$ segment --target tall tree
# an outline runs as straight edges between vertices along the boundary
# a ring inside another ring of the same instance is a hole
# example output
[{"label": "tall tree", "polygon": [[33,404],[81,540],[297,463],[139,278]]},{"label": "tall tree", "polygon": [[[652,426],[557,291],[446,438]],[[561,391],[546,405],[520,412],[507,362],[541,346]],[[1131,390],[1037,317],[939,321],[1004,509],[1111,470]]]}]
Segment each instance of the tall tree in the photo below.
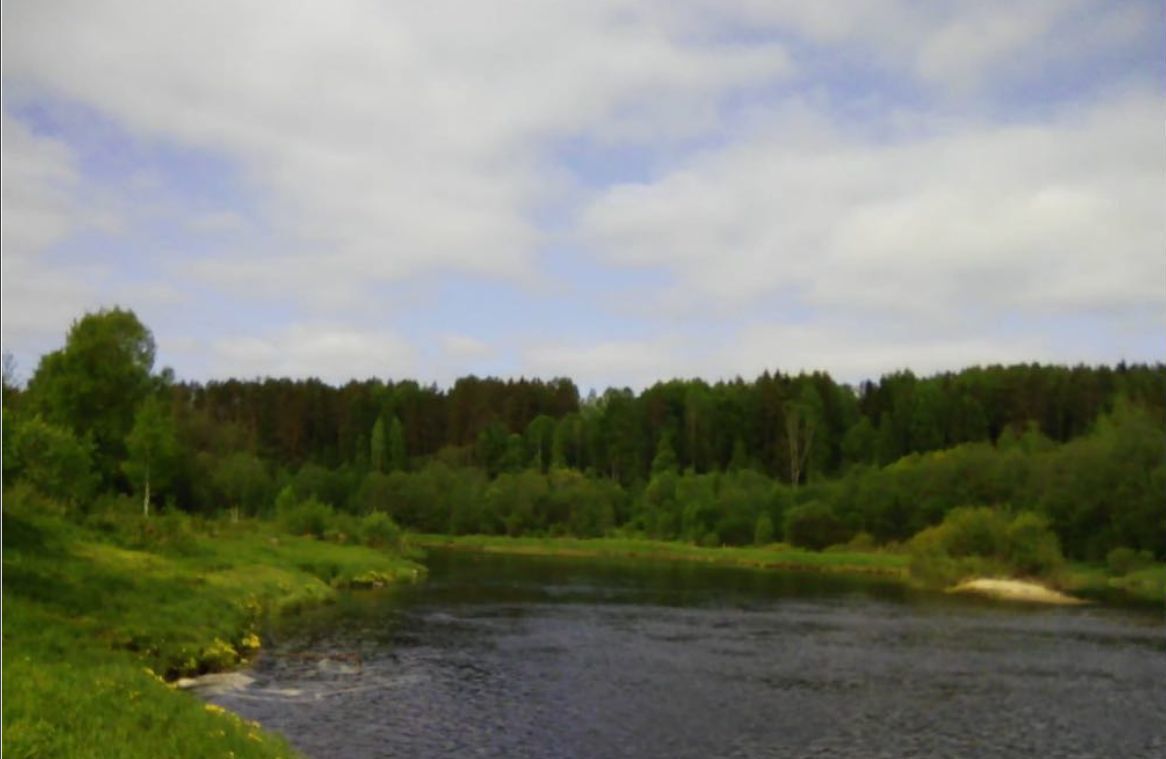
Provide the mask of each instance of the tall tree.
[{"label": "tall tree", "polygon": [[374,472],[385,472],[388,464],[388,457],[386,432],[383,415],[378,417],[372,429],[370,443],[370,469]]},{"label": "tall tree", "polygon": [[792,487],[797,488],[813,449],[814,441],[821,419],[821,399],[812,384],[805,384],[797,401],[787,402],[784,406],[790,480]]},{"label": "tall tree", "polygon": [[94,455],[99,475],[110,485],[117,472],[117,464],[124,456],[127,437],[134,423],[136,409],[155,385],[151,372],[155,357],[155,346],[152,334],[131,311],[115,308],[87,314],[72,325],[63,348],[43,356],[29,384],[28,395],[31,406],[49,422],[67,427],[80,437],[88,437],[95,444]]},{"label": "tall tree", "polygon": [[388,429],[388,442],[387,446],[388,466],[391,471],[405,471],[408,467],[408,454],[404,426],[398,417],[393,416]]},{"label": "tall tree", "polygon": [[155,397],[150,397],[143,402],[136,413],[133,426],[126,440],[128,457],[122,466],[132,485],[143,494],[143,515],[149,517],[152,489],[161,489],[169,481],[177,453],[177,443],[172,419]]}]

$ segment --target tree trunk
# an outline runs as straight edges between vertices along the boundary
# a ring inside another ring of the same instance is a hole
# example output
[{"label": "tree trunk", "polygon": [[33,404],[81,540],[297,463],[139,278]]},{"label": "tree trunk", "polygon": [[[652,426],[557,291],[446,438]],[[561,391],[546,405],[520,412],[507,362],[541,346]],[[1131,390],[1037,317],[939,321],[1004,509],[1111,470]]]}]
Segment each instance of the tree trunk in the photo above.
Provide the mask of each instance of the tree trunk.
[{"label": "tree trunk", "polygon": [[143,516],[147,518],[149,517],[150,489],[150,482],[148,470],[145,479],[143,509]]}]

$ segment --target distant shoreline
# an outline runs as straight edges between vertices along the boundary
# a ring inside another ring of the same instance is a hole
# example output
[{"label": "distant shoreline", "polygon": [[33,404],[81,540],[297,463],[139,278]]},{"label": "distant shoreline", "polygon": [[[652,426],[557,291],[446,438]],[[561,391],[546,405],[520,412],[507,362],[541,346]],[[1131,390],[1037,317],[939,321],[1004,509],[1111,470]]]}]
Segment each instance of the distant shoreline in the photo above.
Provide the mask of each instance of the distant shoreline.
[{"label": "distant shoreline", "polygon": [[[911,577],[909,570],[910,557],[905,553],[835,549],[818,552],[777,543],[766,546],[744,546],[702,547],[686,543],[635,538],[514,537],[491,535],[459,535],[416,533],[409,536],[409,542],[418,547],[493,554],[575,558],[620,558],[680,561],[778,571],[794,571],[875,576],[899,581],[908,586],[939,591],[946,588],[928,586]],[[1051,589],[1036,582],[1008,579],[974,578],[945,589],[949,592],[975,594],[998,600],[1066,605],[1099,602],[1133,603],[1142,607],[1162,603],[1166,569],[1160,565],[1125,579],[1107,577],[1103,569],[1089,565],[1072,565],[1059,585],[1077,596]]]},{"label": "distant shoreline", "polygon": [[818,552],[789,547],[782,544],[758,547],[703,547],[677,542],[622,538],[541,538],[473,535],[455,536],[432,534],[416,534],[409,537],[412,543],[422,548],[434,548],[483,553],[574,558],[641,558],[671,561],[681,561],[762,569],[841,573],[870,574],[907,579],[908,558],[905,554],[871,551],[830,551]]}]

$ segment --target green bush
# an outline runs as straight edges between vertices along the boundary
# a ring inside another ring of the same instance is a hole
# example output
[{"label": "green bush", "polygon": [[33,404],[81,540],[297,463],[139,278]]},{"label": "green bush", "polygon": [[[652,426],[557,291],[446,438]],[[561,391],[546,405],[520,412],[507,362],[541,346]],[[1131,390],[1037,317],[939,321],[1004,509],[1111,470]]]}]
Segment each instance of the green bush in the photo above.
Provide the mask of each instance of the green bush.
[{"label": "green bush", "polygon": [[1050,528],[1048,521],[1042,516],[1029,512],[1022,512],[1016,516],[1008,526],[1006,532],[1007,543],[1006,558],[1013,570],[1021,575],[1040,576],[1052,576],[1063,568],[1064,562],[1058,538]]},{"label": "green bush", "polygon": [[816,550],[821,550],[833,544],[844,542],[848,536],[848,530],[827,504],[815,500],[792,508],[786,512],[784,520],[785,540],[794,546]]},{"label": "green bush", "polygon": [[379,548],[394,548],[399,546],[401,535],[400,527],[385,512],[373,512],[364,517],[360,524],[360,539],[366,545]]},{"label": "green bush", "polygon": [[754,531],[754,545],[767,545],[773,542],[774,538],[774,527],[772,519],[766,514],[762,514],[757,520]]},{"label": "green bush", "polygon": [[134,547],[155,550],[185,556],[194,556],[199,550],[195,527],[189,515],[177,510],[169,509],[148,519],[138,515],[134,519],[138,528]]},{"label": "green bush", "polygon": [[360,542],[361,521],[356,517],[350,514],[341,512],[334,512],[324,532],[324,539],[341,545],[354,544]]},{"label": "green bush", "polygon": [[279,513],[279,521],[282,527],[288,532],[295,535],[310,535],[319,538],[323,538],[334,518],[334,509],[329,505],[321,502],[314,498],[309,498],[304,501],[292,504],[282,503]]},{"label": "green bush", "polygon": [[1008,534],[1009,520],[1005,513],[989,507],[972,508],[962,507],[951,510],[945,518],[942,524],[943,545],[945,552],[954,557],[976,556],[987,557],[1003,556],[1008,550]]},{"label": "green bush", "polygon": [[1011,518],[1003,511],[987,507],[961,507],[950,512],[941,524],[921,531],[910,541],[910,573],[918,579],[928,584],[947,584],[972,577],[985,575],[1054,576],[1064,564],[1057,537],[1049,528],[1047,520],[1030,512],[1023,512]]},{"label": "green bush", "polygon": [[1140,551],[1127,547],[1119,547],[1109,551],[1106,557],[1106,564],[1111,575],[1118,576],[1123,576],[1136,571],[1147,568],[1153,564],[1153,555],[1148,551]]}]

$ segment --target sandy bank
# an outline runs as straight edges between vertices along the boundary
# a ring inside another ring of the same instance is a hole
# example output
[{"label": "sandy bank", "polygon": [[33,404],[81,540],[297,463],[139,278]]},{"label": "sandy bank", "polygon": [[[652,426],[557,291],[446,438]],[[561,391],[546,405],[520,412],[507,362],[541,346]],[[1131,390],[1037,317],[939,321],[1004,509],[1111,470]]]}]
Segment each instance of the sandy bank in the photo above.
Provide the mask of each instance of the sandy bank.
[{"label": "sandy bank", "polygon": [[949,589],[949,592],[977,594],[1000,600],[1062,605],[1076,605],[1086,603],[1082,600],[1053,590],[1036,583],[1017,580],[995,579],[983,578],[967,581]]}]

